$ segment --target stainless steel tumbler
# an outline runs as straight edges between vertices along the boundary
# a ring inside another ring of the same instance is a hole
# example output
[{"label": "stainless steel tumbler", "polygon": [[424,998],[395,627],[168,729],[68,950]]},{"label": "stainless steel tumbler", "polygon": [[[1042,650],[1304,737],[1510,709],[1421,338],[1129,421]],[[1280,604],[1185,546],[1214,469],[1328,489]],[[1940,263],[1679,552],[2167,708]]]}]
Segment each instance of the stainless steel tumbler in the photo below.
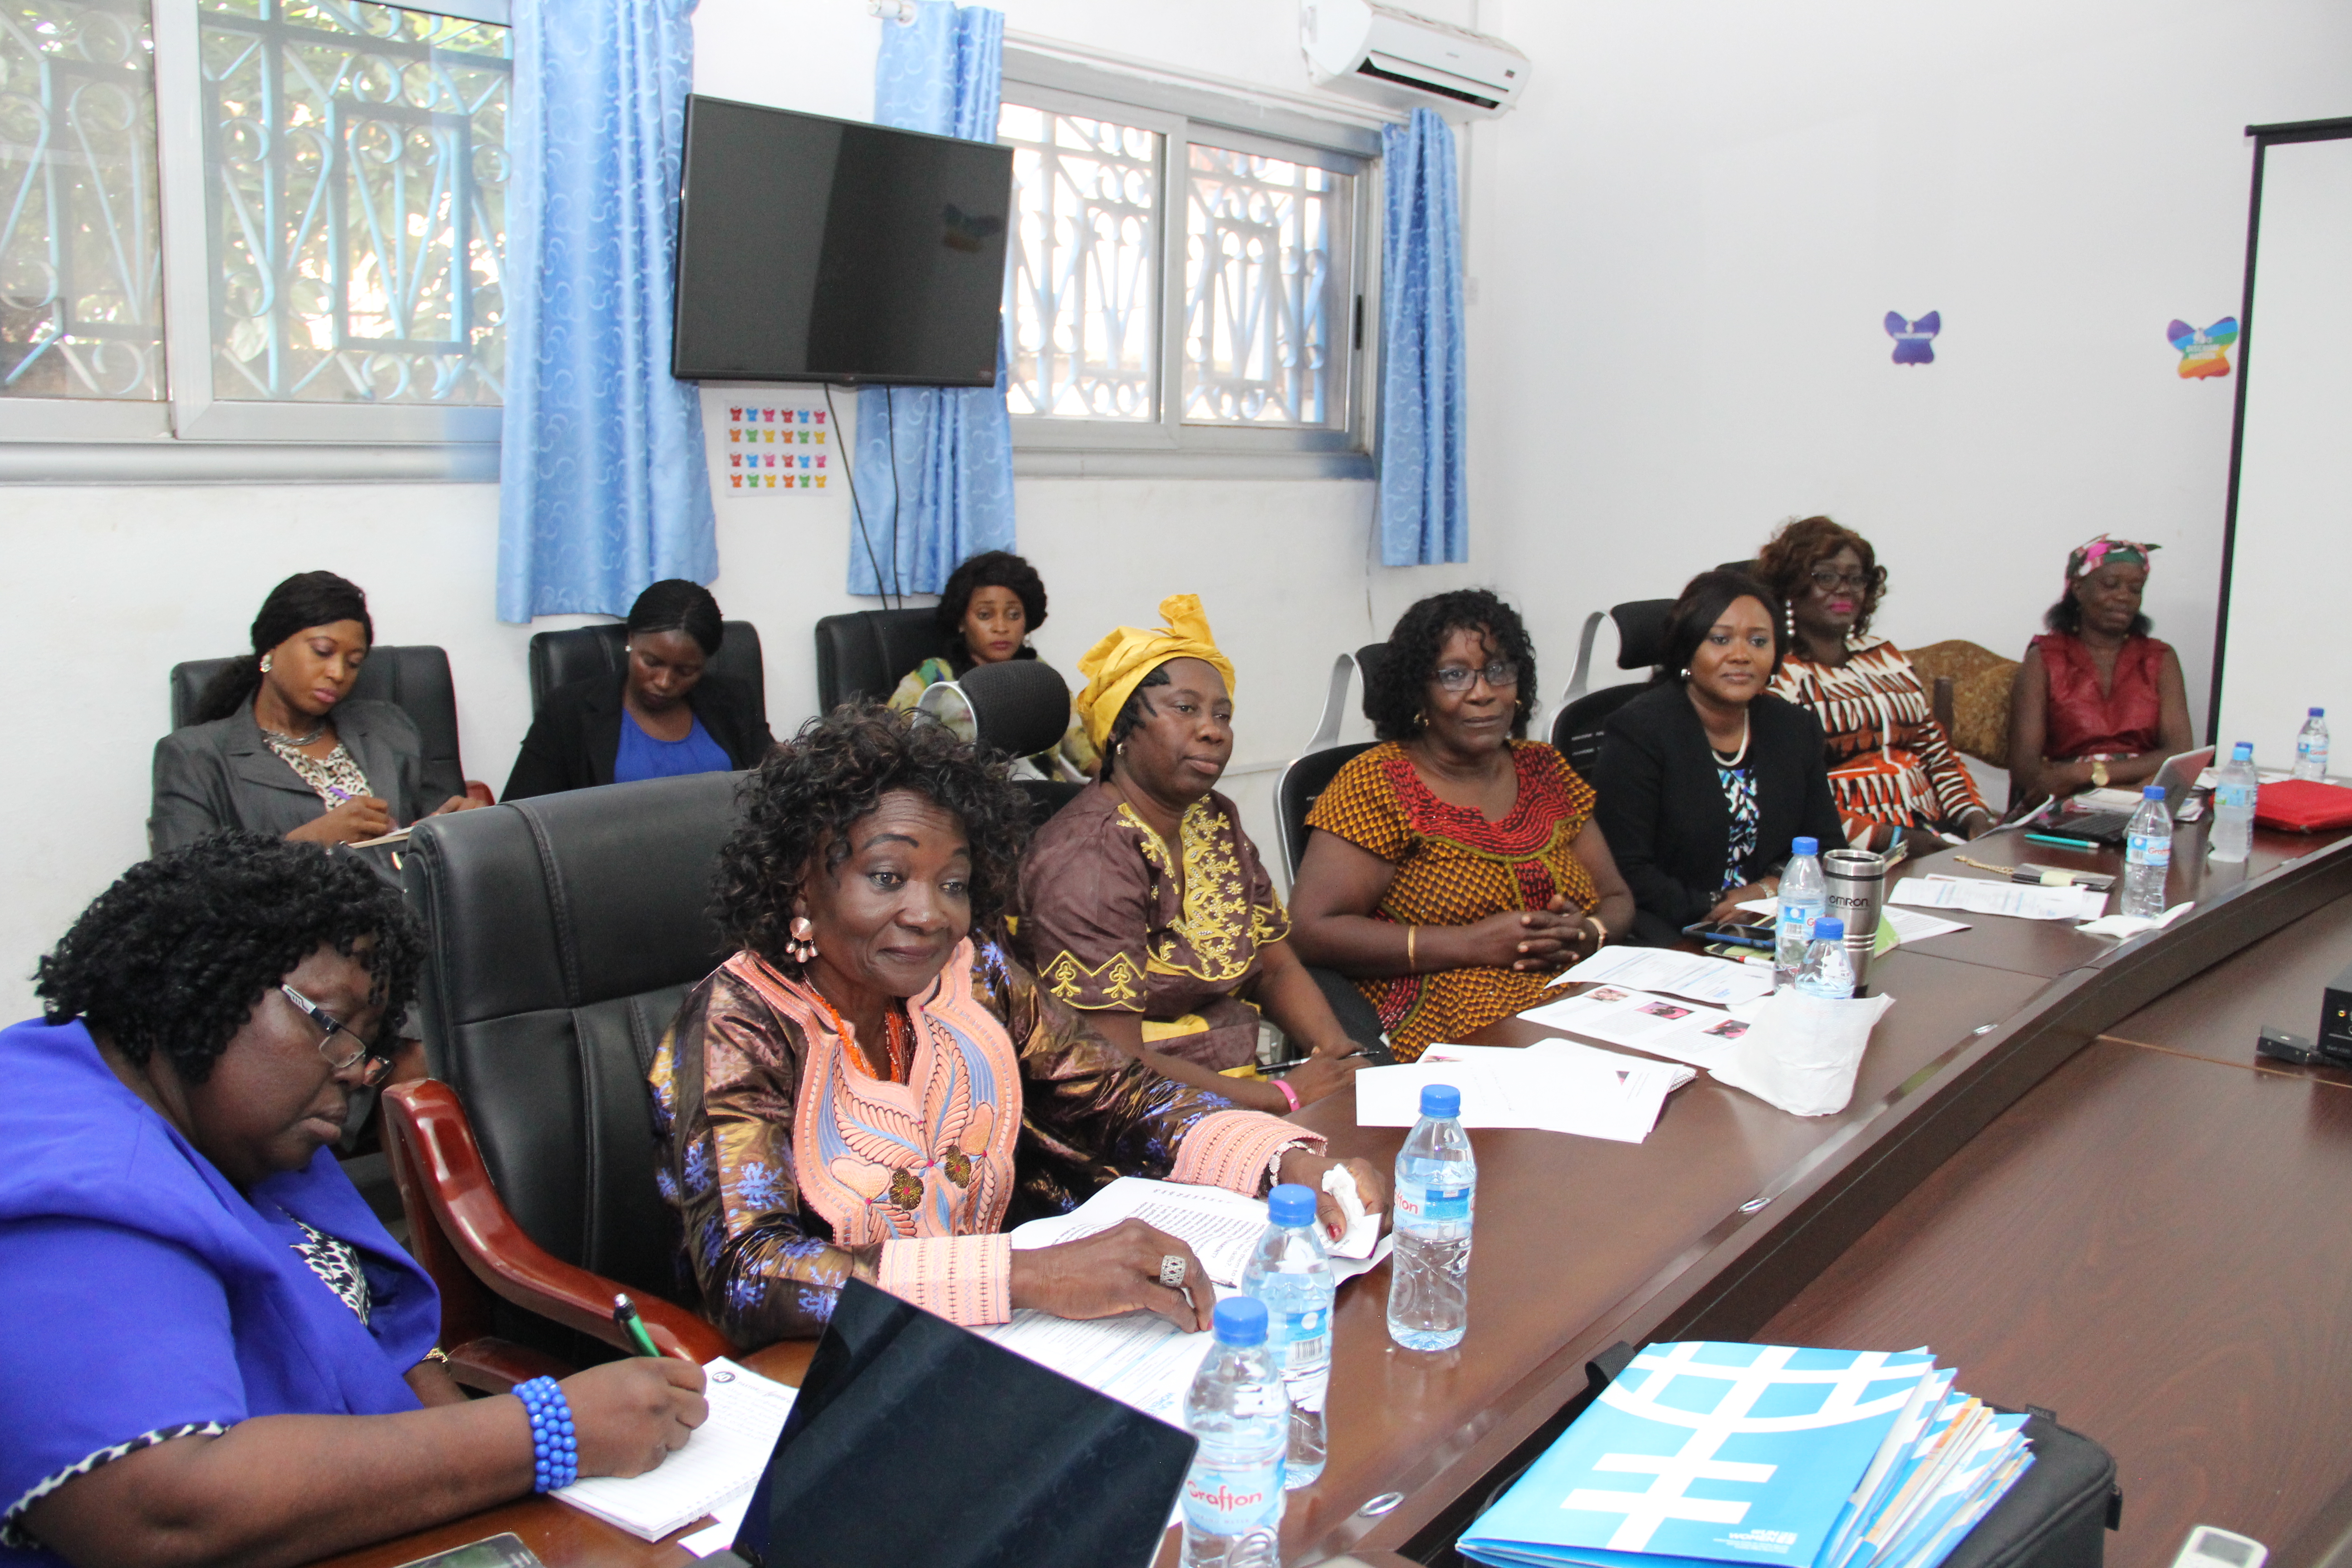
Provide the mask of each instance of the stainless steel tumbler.
[{"label": "stainless steel tumbler", "polygon": [[1833,848],[1822,855],[1825,888],[1824,914],[1844,921],[1846,949],[1859,992],[1867,983],[1878,925],[1884,910],[1887,871],[1886,858],[1877,853],[1849,848]]}]

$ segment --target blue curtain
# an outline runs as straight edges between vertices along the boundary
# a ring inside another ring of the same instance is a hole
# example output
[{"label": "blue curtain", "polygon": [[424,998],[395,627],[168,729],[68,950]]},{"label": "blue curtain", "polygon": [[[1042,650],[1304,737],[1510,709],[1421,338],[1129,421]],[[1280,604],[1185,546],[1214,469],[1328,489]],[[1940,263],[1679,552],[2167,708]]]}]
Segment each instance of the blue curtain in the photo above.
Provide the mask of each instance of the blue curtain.
[{"label": "blue curtain", "polygon": [[[1001,339],[995,387],[863,389],[859,397],[855,471],[864,533],[853,515],[848,588],[855,595],[939,591],[956,564],[981,550],[1015,548],[1011,433],[1005,398],[1005,361]],[[1003,15],[977,5],[960,9],[950,0],[922,0],[913,23],[884,22],[876,73],[876,123],[993,142],[1000,102]]]},{"label": "blue curtain", "polygon": [[1465,370],[1457,163],[1452,130],[1433,110],[1416,108],[1409,125],[1384,127],[1385,222],[1383,272],[1383,376],[1380,415],[1378,517],[1383,564],[1408,565],[1466,561]]},{"label": "blue curtain", "polygon": [[506,260],[507,361],[501,468],[499,616],[509,622],[562,611],[622,615],[648,583],[675,576],[709,583],[719,567],[697,386],[670,376],[674,249],[685,101],[692,74],[691,0],[513,0],[514,96],[509,130],[509,180]]}]

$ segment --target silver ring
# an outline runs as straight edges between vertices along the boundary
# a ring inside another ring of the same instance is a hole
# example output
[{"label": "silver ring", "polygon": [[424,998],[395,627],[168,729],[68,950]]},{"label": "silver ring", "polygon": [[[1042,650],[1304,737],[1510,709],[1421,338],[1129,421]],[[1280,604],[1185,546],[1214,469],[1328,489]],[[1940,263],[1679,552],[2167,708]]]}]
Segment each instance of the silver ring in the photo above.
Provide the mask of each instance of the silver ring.
[{"label": "silver ring", "polygon": [[1161,1286],[1173,1289],[1181,1289],[1186,1278],[1188,1266],[1185,1258],[1180,1255],[1164,1255],[1160,1262],[1158,1279]]}]

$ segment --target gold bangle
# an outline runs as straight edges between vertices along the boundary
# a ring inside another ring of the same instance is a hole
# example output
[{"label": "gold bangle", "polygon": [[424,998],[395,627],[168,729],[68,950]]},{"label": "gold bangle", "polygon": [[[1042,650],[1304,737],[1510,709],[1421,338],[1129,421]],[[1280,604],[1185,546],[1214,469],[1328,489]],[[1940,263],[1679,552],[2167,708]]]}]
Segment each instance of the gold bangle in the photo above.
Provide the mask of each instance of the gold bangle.
[{"label": "gold bangle", "polygon": [[429,1349],[425,1352],[425,1359],[441,1364],[445,1369],[451,1364],[450,1358],[445,1351],[436,1346]]},{"label": "gold bangle", "polygon": [[1407,973],[1416,973],[1417,963],[1415,951],[1417,941],[1417,925],[1408,927]]},{"label": "gold bangle", "polygon": [[1597,934],[1596,950],[1609,940],[1610,932],[1604,922],[1596,915],[1589,913],[1585,917],[1586,922],[1592,927]]}]

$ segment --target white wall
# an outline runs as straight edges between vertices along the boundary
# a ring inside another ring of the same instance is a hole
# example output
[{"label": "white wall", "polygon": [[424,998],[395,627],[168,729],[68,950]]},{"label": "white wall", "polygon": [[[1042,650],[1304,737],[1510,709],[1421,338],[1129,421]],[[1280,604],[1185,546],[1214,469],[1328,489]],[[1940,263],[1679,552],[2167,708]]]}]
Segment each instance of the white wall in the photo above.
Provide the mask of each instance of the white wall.
[{"label": "white wall", "polygon": [[[1529,51],[1537,68],[1519,110],[1473,132],[1473,515],[1559,670],[1582,614],[1622,599],[1673,595],[1691,571],[1750,555],[1779,520],[1823,510],[1870,536],[1893,578],[1878,629],[1908,645],[1962,636],[2016,658],[2059,589],[2065,551],[2101,531],[2160,542],[2147,608],[2182,656],[2200,730],[2211,647],[2234,378],[2182,382],[2165,330],[2175,316],[2203,325],[2238,311],[2251,154],[2243,126],[2352,110],[2352,8],[2325,0],[1991,0],[1588,3],[1486,0],[1484,23]],[[1933,366],[1895,366],[1883,316],[1943,314]]]}]

